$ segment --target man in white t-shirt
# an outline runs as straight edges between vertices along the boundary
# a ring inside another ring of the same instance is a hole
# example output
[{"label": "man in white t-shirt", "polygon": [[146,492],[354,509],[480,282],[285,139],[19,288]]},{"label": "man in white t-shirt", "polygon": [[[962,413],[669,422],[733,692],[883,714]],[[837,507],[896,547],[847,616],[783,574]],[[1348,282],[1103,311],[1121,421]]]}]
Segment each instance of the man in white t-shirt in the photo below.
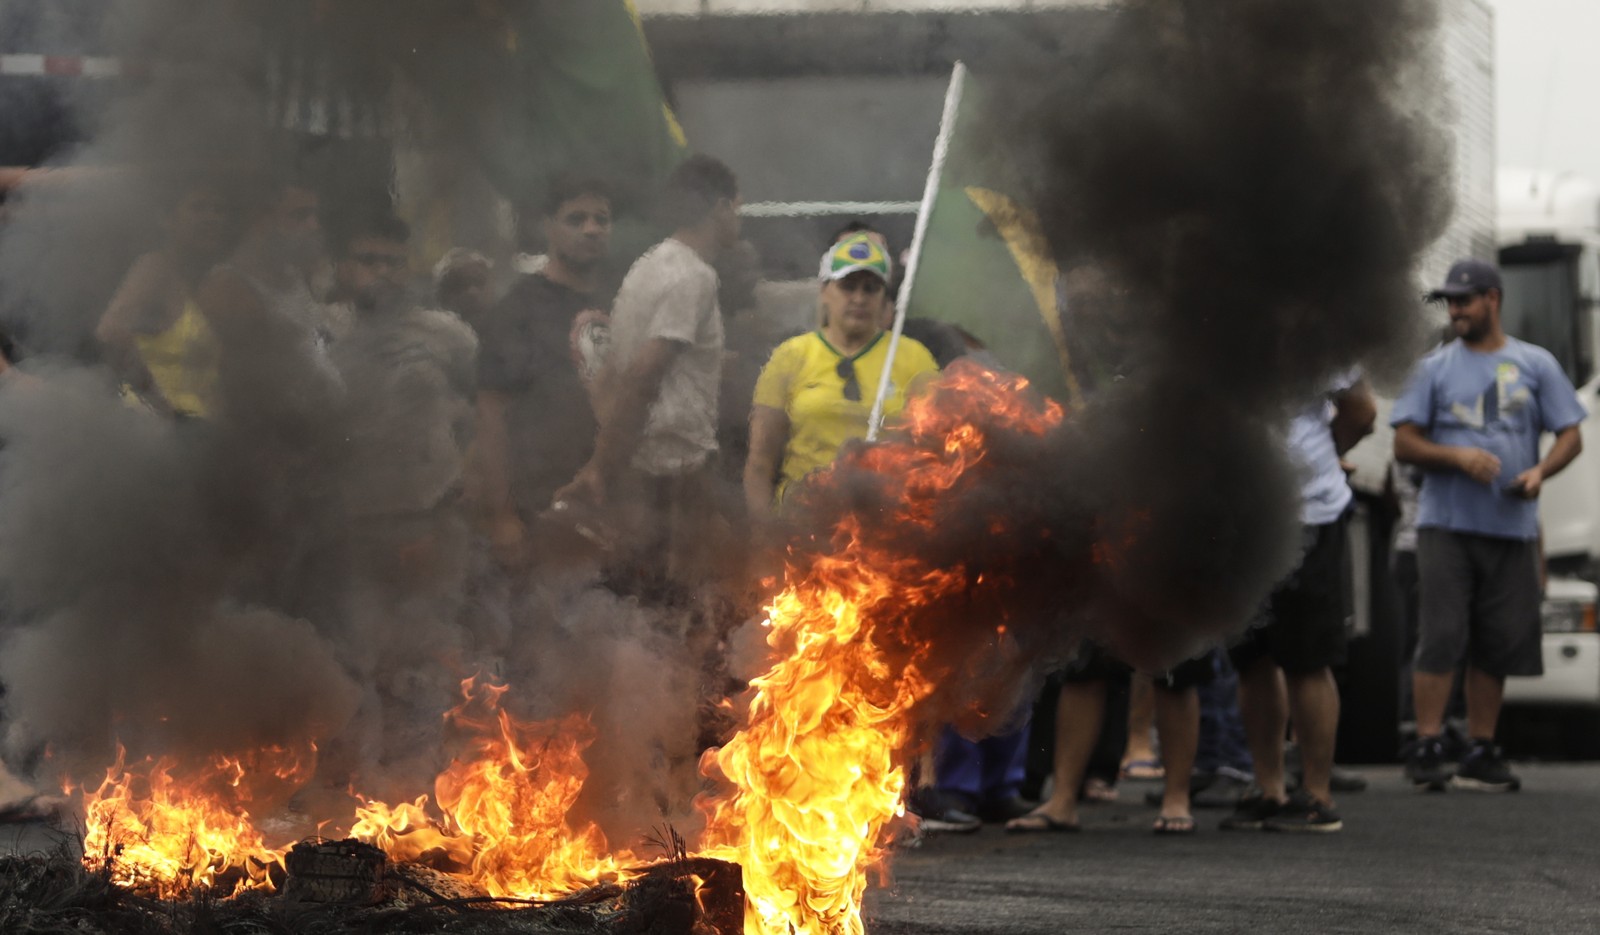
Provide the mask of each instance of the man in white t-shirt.
[{"label": "man in white t-shirt", "polygon": [[705,574],[706,521],[712,514],[709,461],[716,448],[717,402],[725,335],[717,299],[718,277],[711,263],[738,242],[740,197],[735,176],[720,160],[696,155],[683,162],[668,180],[663,205],[675,232],[633,263],[618,292],[611,315],[609,358],[598,380],[599,431],[593,456],[554,498],[558,510],[589,506],[619,509],[634,541],[625,544],[642,559],[643,574],[673,589],[692,587]]},{"label": "man in white t-shirt", "polygon": [[[1261,794],[1244,797],[1222,827],[1226,830],[1336,832],[1343,827],[1331,796],[1331,777],[1340,705],[1331,667],[1344,662],[1346,603],[1344,572],[1347,517],[1352,495],[1339,458],[1371,430],[1376,411],[1370,392],[1357,371],[1335,380],[1329,391],[1292,417],[1286,445],[1302,476],[1300,518],[1304,550],[1298,567],[1274,591],[1261,618],[1229,653],[1240,678],[1240,706]],[[1301,749],[1304,774],[1301,788],[1289,796],[1285,784],[1284,739],[1291,715]]]}]

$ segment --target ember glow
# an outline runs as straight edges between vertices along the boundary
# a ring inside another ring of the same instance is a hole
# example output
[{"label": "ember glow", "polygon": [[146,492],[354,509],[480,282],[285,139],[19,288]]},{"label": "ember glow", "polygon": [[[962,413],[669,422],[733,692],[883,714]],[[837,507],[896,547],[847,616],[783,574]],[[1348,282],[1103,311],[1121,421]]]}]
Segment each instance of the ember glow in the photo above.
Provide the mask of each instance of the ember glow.
[{"label": "ember glow", "polygon": [[927,527],[937,501],[965,481],[985,456],[986,428],[1043,434],[1062,422],[1063,410],[1028,394],[1026,380],[969,367],[948,374],[933,392],[911,403],[905,415],[906,437],[860,452],[861,462],[897,486],[898,500],[887,514],[846,515],[832,532],[833,554],[789,570],[787,585],[770,607],[770,641],[781,661],[756,681],[746,727],[723,748],[708,755],[706,767],[731,781],[733,793],[711,805],[707,855],[741,863],[748,900],[746,931],[752,935],[857,935],[863,931],[860,913],[867,871],[882,860],[884,826],[902,811],[916,707],[935,689],[940,673],[926,671],[931,647],[911,626],[919,608],[953,597],[973,583],[964,567],[936,568],[867,544],[863,523]]},{"label": "ember glow", "polygon": [[117,884],[152,891],[165,898],[181,898],[197,888],[221,888],[233,892],[274,886],[269,875],[293,842],[270,848],[252,821],[251,804],[306,782],[315,767],[315,748],[299,751],[271,748],[242,757],[217,757],[197,769],[184,770],[173,759],[146,760],[130,766],[126,762],[122,748],[97,789],[83,789],[85,863],[92,869],[106,869]]}]

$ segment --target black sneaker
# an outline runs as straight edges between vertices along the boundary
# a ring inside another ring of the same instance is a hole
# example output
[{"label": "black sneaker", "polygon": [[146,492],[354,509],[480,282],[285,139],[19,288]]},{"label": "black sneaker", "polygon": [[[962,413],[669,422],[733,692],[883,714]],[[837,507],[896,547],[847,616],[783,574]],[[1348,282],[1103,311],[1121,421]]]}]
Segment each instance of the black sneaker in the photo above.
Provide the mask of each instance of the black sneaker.
[{"label": "black sneaker", "polygon": [[1251,788],[1251,783],[1236,777],[1219,773],[1208,786],[1192,794],[1191,801],[1192,807],[1202,809],[1214,809],[1235,808]]},{"label": "black sneaker", "polygon": [[983,822],[976,816],[954,808],[949,808],[932,814],[921,815],[921,828],[927,833],[954,833],[961,834],[978,832],[982,827]]},{"label": "black sneaker", "polygon": [[1265,797],[1258,789],[1251,794],[1239,800],[1232,815],[1222,820],[1219,825],[1220,829],[1228,831],[1243,830],[1262,830],[1267,821],[1277,815],[1286,805]]},{"label": "black sneaker", "polygon": [[1450,782],[1453,771],[1445,758],[1445,752],[1440,736],[1421,737],[1409,744],[1405,752],[1404,776],[1420,790],[1433,791],[1444,791]]},{"label": "black sneaker", "polygon": [[1520,779],[1510,770],[1497,746],[1490,741],[1473,741],[1473,746],[1463,758],[1450,782],[1454,788],[1490,792],[1512,792],[1520,790]]},{"label": "black sneaker", "polygon": [[983,822],[969,810],[971,806],[963,801],[963,797],[934,788],[924,788],[916,791],[911,797],[910,808],[920,819],[921,829],[927,833],[972,833],[981,829]]},{"label": "black sneaker", "polygon": [[1264,820],[1262,826],[1266,830],[1284,832],[1301,832],[1324,833],[1339,832],[1342,828],[1342,819],[1333,808],[1303,792],[1298,792],[1273,815]]}]

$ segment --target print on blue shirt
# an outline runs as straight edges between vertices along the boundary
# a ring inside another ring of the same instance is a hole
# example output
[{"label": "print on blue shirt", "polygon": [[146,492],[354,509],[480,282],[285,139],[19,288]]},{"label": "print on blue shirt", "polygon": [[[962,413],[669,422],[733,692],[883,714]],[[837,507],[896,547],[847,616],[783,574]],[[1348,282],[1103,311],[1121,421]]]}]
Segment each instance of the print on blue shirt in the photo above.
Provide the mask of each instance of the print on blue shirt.
[{"label": "print on blue shirt", "polygon": [[1508,490],[1516,477],[1539,462],[1539,439],[1543,432],[1558,432],[1582,421],[1586,414],[1570,383],[1551,354],[1541,348],[1510,337],[1500,350],[1483,353],[1470,350],[1458,339],[1425,356],[1391,414],[1391,425],[1416,424],[1434,444],[1481,448],[1500,458],[1501,472],[1490,485],[1480,484],[1459,471],[1426,471],[1420,495],[1418,526],[1533,541],[1538,535],[1537,502],[1525,499]]}]

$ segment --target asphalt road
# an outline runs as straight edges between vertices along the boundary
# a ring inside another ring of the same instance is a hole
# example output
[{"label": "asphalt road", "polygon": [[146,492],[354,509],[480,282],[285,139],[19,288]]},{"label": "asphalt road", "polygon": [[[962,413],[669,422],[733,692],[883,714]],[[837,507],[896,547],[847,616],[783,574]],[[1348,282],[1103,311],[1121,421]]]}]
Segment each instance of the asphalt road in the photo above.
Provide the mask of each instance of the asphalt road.
[{"label": "asphalt road", "polygon": [[[868,893],[867,935],[1059,935],[1063,933],[1409,933],[1449,935],[1600,933],[1600,764],[1519,766],[1525,790],[1514,794],[1419,794],[1401,782],[1397,767],[1360,770],[1372,781],[1369,790],[1340,799],[1346,830],[1330,835],[1220,832],[1215,825],[1224,813],[1199,811],[1200,831],[1192,837],[1157,837],[1148,830],[1155,811],[1141,803],[1149,783],[1124,783],[1119,804],[1084,808],[1082,833],[1016,835],[991,825],[975,835],[929,836],[920,847],[899,852],[892,864],[892,886]],[[39,824],[0,827],[0,853],[37,852],[72,846],[71,837]]]},{"label": "asphalt road", "polygon": [[1121,803],[1083,809],[1084,830],[1076,834],[1009,835],[993,825],[974,835],[932,837],[893,861],[893,887],[869,894],[867,935],[1055,935],[1059,933],[1436,933],[1440,935],[1600,933],[1600,764],[1519,766],[1525,789],[1516,794],[1419,794],[1402,783],[1397,767],[1361,770],[1372,781],[1369,790],[1340,798],[1346,830],[1329,836],[1217,831],[1222,812],[1198,812],[1200,830],[1192,837],[1157,837],[1148,830],[1155,811],[1141,803],[1147,784],[1123,784]]}]

